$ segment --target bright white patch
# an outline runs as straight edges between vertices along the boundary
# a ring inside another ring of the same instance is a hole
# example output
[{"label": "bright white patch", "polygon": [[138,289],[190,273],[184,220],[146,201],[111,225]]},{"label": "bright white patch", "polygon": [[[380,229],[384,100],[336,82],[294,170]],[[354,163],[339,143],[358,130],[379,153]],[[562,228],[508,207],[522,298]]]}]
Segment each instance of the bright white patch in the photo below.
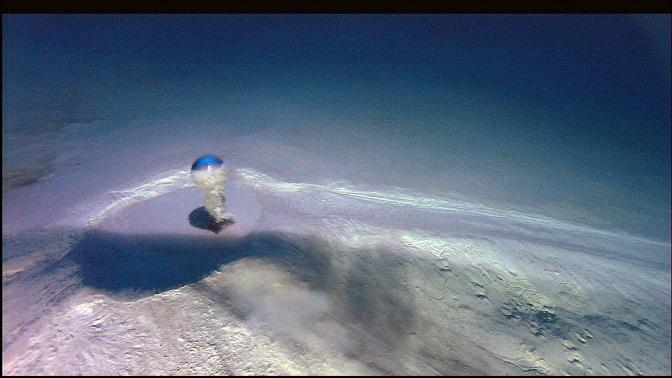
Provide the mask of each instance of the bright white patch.
[{"label": "bright white patch", "polygon": [[[368,190],[356,188],[342,181],[326,185],[282,182],[263,173],[247,168],[241,168],[234,171],[235,176],[259,192],[283,194],[300,194],[305,197],[327,195],[367,202],[379,203],[398,208],[446,212],[456,215],[463,215],[477,217],[484,219],[497,219],[557,231],[574,232],[580,234],[590,234],[615,241],[622,242],[651,244],[669,247],[670,244],[642,238],[622,233],[601,230],[540,215],[493,208],[477,203],[451,199],[414,195],[400,192]],[[102,206],[93,206],[100,208],[88,221],[90,225],[98,223],[112,212],[138,202],[193,186],[189,170],[175,170],[164,173],[159,178],[134,188],[111,192],[109,196],[115,199]],[[351,212],[350,203],[338,203],[338,201],[322,201],[319,205]],[[213,214],[225,215],[223,205],[212,198],[209,204]],[[215,184],[220,185],[219,180]]]},{"label": "bright white patch", "polygon": [[605,237],[665,246],[671,245],[622,233],[618,233],[591,228],[586,226],[535,214],[524,213],[510,210],[497,209],[476,203],[450,199],[414,195],[398,192],[385,192],[359,189],[345,183],[339,182],[327,185],[321,185],[302,183],[292,183],[282,182],[262,173],[249,169],[238,169],[237,174],[257,190],[264,191],[294,193],[298,192],[313,193],[326,193],[365,201],[381,203],[391,206],[433,211],[449,212],[453,214],[475,216],[494,219],[498,219],[557,230],[594,234]]},{"label": "bright white patch", "polygon": [[227,219],[231,219],[232,215],[226,212],[224,204],[226,199],[223,194],[228,172],[224,167],[212,168],[209,166],[207,170],[191,170],[191,176],[193,181],[198,187],[204,191],[206,195],[205,202],[205,209],[216,221],[221,222]]},{"label": "bright white patch", "polygon": [[174,191],[193,186],[188,170],[173,170],[160,175],[161,177],[134,188],[118,191],[112,191],[107,198],[113,198],[114,200],[106,205],[100,210],[98,210],[94,216],[88,219],[88,225],[94,225],[98,223],[111,213],[132,204],[173,192]]}]

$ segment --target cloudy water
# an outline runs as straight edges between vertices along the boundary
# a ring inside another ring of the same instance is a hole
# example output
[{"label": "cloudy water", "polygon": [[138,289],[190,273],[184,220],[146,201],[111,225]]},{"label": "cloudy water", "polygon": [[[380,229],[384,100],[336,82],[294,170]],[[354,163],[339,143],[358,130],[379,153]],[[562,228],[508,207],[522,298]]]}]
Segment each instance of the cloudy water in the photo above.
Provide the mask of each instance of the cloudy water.
[{"label": "cloudy water", "polygon": [[[169,153],[160,149],[199,148],[199,143],[215,143],[221,152],[238,151],[242,160],[263,152],[230,143],[231,138],[245,136],[267,142],[263,149],[278,150],[259,164],[283,165],[285,179],[340,179],[365,184],[401,187],[424,193],[461,195],[504,206],[517,207],[668,241],[670,225],[670,86],[669,15],[188,15],[5,15],[3,21],[3,174],[38,161],[57,166],[65,158],[87,160],[98,147],[96,140],[114,134],[118,144],[139,143],[147,146],[146,157],[134,156],[134,161]],[[114,152],[96,157],[100,165],[114,165]],[[29,142],[44,146],[32,152]]]},{"label": "cloudy water", "polygon": [[[12,15],[3,15],[3,374],[670,374],[670,133],[671,111],[670,15],[74,15]],[[189,169],[196,158],[206,154],[222,155],[228,176],[225,203],[236,223],[209,229],[203,191],[194,186]]]}]

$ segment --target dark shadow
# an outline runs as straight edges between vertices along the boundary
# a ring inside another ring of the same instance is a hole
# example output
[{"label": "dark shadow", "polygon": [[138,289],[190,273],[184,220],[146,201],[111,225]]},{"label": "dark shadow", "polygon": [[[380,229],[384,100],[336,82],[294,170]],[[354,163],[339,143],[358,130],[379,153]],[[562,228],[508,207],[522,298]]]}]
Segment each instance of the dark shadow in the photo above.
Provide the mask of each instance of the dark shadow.
[{"label": "dark shadow", "polygon": [[[72,248],[66,259],[76,265],[82,284],[125,299],[136,299],[197,282],[226,265],[244,258],[262,258],[290,274],[299,282],[330,297],[336,317],[359,323],[384,340],[391,346],[399,344],[413,327],[412,292],[404,285],[403,268],[408,262],[387,252],[374,249],[353,254],[351,249],[325,241],[318,237],[265,232],[251,234],[245,237],[172,235],[127,235],[98,231],[88,231]],[[244,320],[249,315],[235,297],[225,291],[209,292],[206,285],[197,289]]]},{"label": "dark shadow", "polygon": [[[128,291],[147,292],[141,295],[149,295],[199,281],[222,265],[244,257],[259,255],[261,250],[276,251],[280,249],[274,246],[281,242],[281,237],[271,234],[257,234],[243,238],[219,238],[179,235],[126,235],[97,231],[88,231],[73,247],[68,255],[69,259],[79,266],[80,276],[84,285],[106,291],[114,294]],[[267,246],[263,249],[250,248],[251,244]]]},{"label": "dark shadow", "polygon": [[[242,320],[253,319],[261,311],[272,316],[274,308],[267,307],[267,302],[241,295],[230,282],[238,283],[235,269],[223,272],[220,276],[232,281],[220,285],[200,282],[205,277],[242,259],[257,258],[288,274],[297,287],[311,289],[328,298],[328,313],[315,322],[311,317],[297,329],[285,332],[281,325],[270,321],[263,325],[281,337],[296,337],[297,345],[313,336],[321,337],[341,349],[345,355],[387,374],[414,373],[396,357],[408,352],[440,373],[460,372],[465,374],[479,372],[484,363],[500,363],[487,356],[473,354],[482,350],[466,341],[454,341],[458,337],[447,327],[433,320],[435,303],[418,294],[418,277],[425,277],[436,270],[435,257],[396,251],[382,244],[356,248],[319,237],[277,232],[256,232],[243,237],[220,235],[119,234],[97,230],[90,230],[83,233],[71,247],[66,257],[40,268],[37,277],[47,277],[58,269],[90,288],[100,290],[121,300],[132,300],[187,285],[218,307]],[[553,315],[542,312],[533,315],[537,323],[547,324],[550,332],[571,325],[563,320],[563,314]],[[279,281],[266,278],[262,275],[252,275],[261,294],[282,295],[282,291],[274,289]],[[458,348],[472,348],[456,360],[452,357]],[[240,265],[251,271],[257,267],[257,261],[249,261]],[[308,307],[298,306],[290,310],[301,315]],[[324,318],[338,327],[322,328]],[[435,302],[440,309],[454,304]],[[52,290],[53,281],[47,281],[43,286]],[[293,302],[278,307],[285,311]],[[26,293],[21,286],[15,290]],[[303,338],[303,332],[307,332],[309,338]],[[283,298],[273,297],[282,303]]]},{"label": "dark shadow", "polygon": [[221,222],[217,222],[207,211],[204,207],[199,207],[191,212],[188,217],[190,225],[196,228],[203,229],[211,231],[216,234],[217,234],[224,228],[236,222],[232,219],[228,220],[228,219]]},{"label": "dark shadow", "polygon": [[3,168],[3,186],[6,185],[11,189],[33,185],[44,179],[56,170],[49,160],[43,158],[35,162],[30,166],[23,167],[19,169],[9,169],[6,173]]}]

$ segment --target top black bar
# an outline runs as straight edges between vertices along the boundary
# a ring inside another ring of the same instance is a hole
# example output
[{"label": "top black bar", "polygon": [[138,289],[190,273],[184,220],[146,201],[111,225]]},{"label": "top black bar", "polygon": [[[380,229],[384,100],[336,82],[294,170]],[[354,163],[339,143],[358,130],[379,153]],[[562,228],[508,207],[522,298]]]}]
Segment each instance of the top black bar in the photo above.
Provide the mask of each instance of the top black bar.
[{"label": "top black bar", "polygon": [[330,1],[276,1],[272,2],[216,0],[162,0],[114,1],[90,0],[86,1],[38,0],[2,0],[2,13],[193,13],[370,13],[672,13],[672,0],[624,0],[598,1],[582,0],[521,1],[491,0],[482,1],[448,0],[425,2],[415,0],[396,3],[385,1],[374,2]]}]

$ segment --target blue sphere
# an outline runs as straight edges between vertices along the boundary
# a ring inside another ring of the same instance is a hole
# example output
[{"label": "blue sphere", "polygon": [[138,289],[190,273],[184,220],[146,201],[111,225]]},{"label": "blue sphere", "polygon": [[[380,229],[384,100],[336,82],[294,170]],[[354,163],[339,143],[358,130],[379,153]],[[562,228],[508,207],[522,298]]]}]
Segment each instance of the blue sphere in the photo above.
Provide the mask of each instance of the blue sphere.
[{"label": "blue sphere", "polygon": [[204,155],[195,160],[191,167],[191,170],[194,171],[211,170],[221,168],[223,165],[223,160],[217,156],[213,155]]}]

